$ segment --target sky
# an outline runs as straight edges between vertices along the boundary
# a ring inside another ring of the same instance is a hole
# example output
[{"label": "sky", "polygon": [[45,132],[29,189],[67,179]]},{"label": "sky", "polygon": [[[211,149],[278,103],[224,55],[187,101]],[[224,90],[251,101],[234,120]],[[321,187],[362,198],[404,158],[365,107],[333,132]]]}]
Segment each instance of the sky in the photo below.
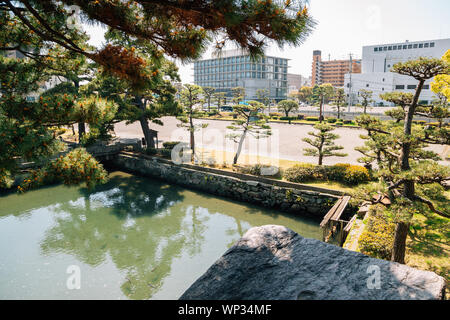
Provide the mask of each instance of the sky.
[{"label": "sky", "polygon": [[[389,43],[402,42],[406,40],[414,41],[450,38],[450,0],[310,0],[309,8],[311,16],[315,19],[317,24],[314,30],[303,44],[297,47],[289,47],[279,48],[275,43],[270,43],[266,52],[267,55],[284,57],[289,59],[289,73],[300,74],[307,77],[311,75],[312,54],[313,50],[322,50],[322,59],[347,59],[351,52],[355,58],[361,58],[362,46]],[[175,61],[179,67],[179,72],[183,83],[191,83],[193,79],[192,64],[183,64],[179,61]],[[86,31],[91,35],[91,44],[98,46],[103,42],[103,29],[99,27],[87,27]],[[203,58],[210,58],[211,49],[203,54]]]}]

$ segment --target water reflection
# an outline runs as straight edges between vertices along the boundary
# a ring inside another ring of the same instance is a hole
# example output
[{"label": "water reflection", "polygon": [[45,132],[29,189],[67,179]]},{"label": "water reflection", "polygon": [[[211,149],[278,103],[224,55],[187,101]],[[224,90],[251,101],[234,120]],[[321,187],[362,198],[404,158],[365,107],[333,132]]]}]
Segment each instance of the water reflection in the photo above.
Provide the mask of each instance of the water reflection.
[{"label": "water reflection", "polygon": [[[0,228],[2,223],[2,217],[15,216],[19,218],[31,216],[34,208],[45,207],[47,215],[51,215],[52,221],[50,225],[43,228],[39,246],[40,254],[45,259],[60,254],[67,254],[92,267],[99,267],[112,262],[120,273],[120,290],[129,299],[149,299],[161,290],[165,281],[170,282],[172,273],[179,274],[185,263],[196,263],[202,265],[203,270],[183,271],[193,273],[196,277],[182,284],[185,288],[223,253],[223,247],[229,247],[236,241],[252,226],[267,224],[284,224],[294,229],[301,229],[303,235],[311,237],[319,237],[318,227],[315,222],[303,221],[258,208],[235,203],[202,194],[201,195],[156,181],[114,172],[109,183],[99,187],[92,191],[80,188],[54,187],[48,189],[37,190],[21,196],[11,195],[0,197],[0,205],[7,205],[8,209],[0,212]],[[6,261],[6,267],[13,268],[13,261]],[[179,269],[172,272],[174,266]],[[41,199],[45,195],[47,201]]]}]

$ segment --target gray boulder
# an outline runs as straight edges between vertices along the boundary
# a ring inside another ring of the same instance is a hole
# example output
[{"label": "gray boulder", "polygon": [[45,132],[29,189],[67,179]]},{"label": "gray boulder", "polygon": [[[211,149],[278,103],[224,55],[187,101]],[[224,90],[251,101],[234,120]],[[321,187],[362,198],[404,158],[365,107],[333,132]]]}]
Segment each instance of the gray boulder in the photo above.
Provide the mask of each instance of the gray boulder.
[{"label": "gray boulder", "polygon": [[421,299],[444,299],[445,279],[432,272],[422,271],[400,264],[377,259],[316,240],[304,238],[286,227],[270,225],[251,229],[217,261],[181,296],[180,300],[294,300],[298,299],[319,300],[347,300],[351,299],[378,300]]}]

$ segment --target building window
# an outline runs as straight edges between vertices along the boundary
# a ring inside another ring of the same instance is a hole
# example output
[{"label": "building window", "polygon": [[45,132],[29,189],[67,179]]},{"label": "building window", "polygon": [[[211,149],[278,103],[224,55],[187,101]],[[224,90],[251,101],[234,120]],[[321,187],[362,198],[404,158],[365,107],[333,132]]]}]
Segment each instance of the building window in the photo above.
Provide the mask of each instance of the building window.
[{"label": "building window", "polygon": [[435,43],[430,43],[430,47],[434,47],[435,45]]},{"label": "building window", "polygon": [[369,87],[369,84],[366,84],[366,87]]},{"label": "building window", "polygon": [[430,89],[430,85],[426,84],[428,85],[425,85],[424,84],[423,89],[428,90]]},{"label": "building window", "polygon": [[419,43],[419,48],[423,48],[423,43],[421,43],[420,45]]},{"label": "building window", "polygon": [[408,49],[412,49],[413,45],[411,44],[412,45],[408,45]]},{"label": "building window", "polygon": [[389,46],[388,49],[390,52],[392,50],[392,46]]},{"label": "building window", "polygon": [[429,46],[429,43],[425,43],[424,46],[426,48],[430,47]]},{"label": "building window", "polygon": [[405,89],[405,86],[403,85],[396,85],[395,88],[397,90],[401,90]]},{"label": "building window", "polygon": [[404,50],[407,49],[407,45],[403,45],[403,48]]},{"label": "building window", "polygon": [[416,89],[416,85],[407,85],[407,89]]}]

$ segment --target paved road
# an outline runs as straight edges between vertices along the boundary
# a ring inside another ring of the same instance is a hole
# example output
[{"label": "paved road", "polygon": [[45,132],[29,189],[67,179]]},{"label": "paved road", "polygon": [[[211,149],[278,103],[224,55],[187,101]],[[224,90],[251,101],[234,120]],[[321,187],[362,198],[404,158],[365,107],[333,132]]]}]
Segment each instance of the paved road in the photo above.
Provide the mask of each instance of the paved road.
[{"label": "paved road", "polygon": [[[312,126],[308,125],[291,125],[285,124],[273,123],[271,124],[273,135],[267,139],[256,139],[252,137],[247,138],[243,150],[243,154],[250,154],[297,161],[316,163],[316,159],[312,157],[307,157],[303,155],[303,148],[310,146],[301,140],[302,138],[307,137],[309,132],[313,130]],[[201,120],[195,120],[196,124],[204,123],[208,124],[208,127],[196,133],[196,143],[198,147],[215,150],[226,150],[234,153],[236,146],[231,140],[226,138],[227,128],[231,123],[227,121]],[[336,143],[345,147],[343,151],[349,155],[345,158],[335,157],[326,158],[323,164],[348,163],[357,164],[357,159],[362,155],[353,148],[363,145],[363,141],[359,136],[366,133],[364,130],[351,128],[337,128],[334,132],[341,136]],[[166,117],[162,119],[164,126],[160,126],[155,124],[151,124],[151,128],[158,131],[159,141],[189,141],[189,135],[187,131],[177,127],[180,122],[172,117]],[[136,123],[126,126],[125,123],[120,123],[115,126],[115,130],[117,135],[124,138],[139,138],[143,137],[140,125],[137,121]],[[442,146],[433,146],[432,149],[442,155],[449,149]],[[445,164],[449,164],[448,160]]]}]

